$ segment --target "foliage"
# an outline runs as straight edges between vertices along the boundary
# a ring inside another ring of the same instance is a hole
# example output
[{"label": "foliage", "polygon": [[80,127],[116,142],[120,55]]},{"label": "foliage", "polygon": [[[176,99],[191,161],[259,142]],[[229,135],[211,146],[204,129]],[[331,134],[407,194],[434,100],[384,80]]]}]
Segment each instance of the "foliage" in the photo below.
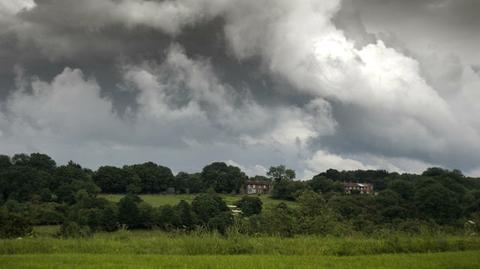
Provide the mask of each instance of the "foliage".
[{"label": "foliage", "polygon": [[87,226],[81,226],[75,222],[65,222],[65,223],[61,225],[58,235],[65,238],[70,238],[87,237],[92,235],[92,233],[89,227]]},{"label": "foliage", "polygon": [[249,216],[261,213],[263,204],[260,198],[253,196],[244,196],[234,204],[241,210],[243,215],[248,217]]},{"label": "foliage", "polygon": [[204,189],[212,188],[218,193],[238,193],[248,177],[237,167],[228,165],[222,162],[215,162],[211,164],[204,167],[201,174],[202,181],[204,182]]},{"label": "foliage", "polygon": [[308,186],[306,182],[298,181],[283,180],[279,181],[276,181],[273,186],[272,197],[272,198],[276,199],[280,199],[293,201],[297,198],[298,194],[304,190],[309,187]]},{"label": "foliage", "polygon": [[226,231],[227,226],[231,225],[233,222],[232,216],[230,211],[226,204],[221,197],[214,193],[199,194],[192,202],[192,208],[195,213],[198,217],[199,223],[203,226],[213,230],[217,230],[223,233]]},{"label": "foliage", "polygon": [[270,167],[268,173],[267,171],[267,176],[271,178],[273,180],[277,182],[279,182],[285,180],[293,180],[295,177],[295,171],[291,169],[287,169],[284,165],[280,165],[278,166]]},{"label": "foliage", "polygon": [[8,211],[6,208],[0,208],[0,238],[13,238],[25,236],[31,234],[32,230],[32,226],[28,219],[24,217],[19,214]]},{"label": "foliage", "polygon": [[[136,176],[139,178],[140,188],[143,193],[155,193],[166,192],[169,187],[173,187],[175,183],[175,178],[172,172],[169,168],[156,164],[152,162],[148,162],[143,164],[138,164],[124,167],[124,170],[126,170],[128,175],[134,178]],[[133,189],[131,185],[129,189]]]},{"label": "foliage", "polygon": [[142,226],[139,222],[140,212],[139,208],[139,204],[141,200],[137,195],[129,194],[120,200],[118,207],[118,217],[120,224],[126,225],[129,228],[138,228]]},{"label": "foliage", "polygon": [[[218,162],[205,166],[201,173],[178,173],[175,177],[169,168],[150,162],[121,167],[103,166],[94,172],[73,162],[59,166],[47,155],[34,153],[29,155],[17,154],[12,157],[0,155],[0,205],[2,209],[2,236],[6,237],[29,234],[30,225],[63,225],[65,235],[70,236],[77,227],[80,233],[88,226],[88,232],[114,231],[121,227],[129,229],[162,229],[168,231],[194,232],[202,229],[227,233],[229,229],[237,229],[241,232],[256,234],[274,234],[288,237],[301,234],[333,235],[338,236],[359,233],[369,235],[394,231],[414,233],[440,229],[450,233],[460,232],[475,233],[480,212],[480,180],[462,175],[461,171],[438,168],[430,168],[420,175],[391,173],[381,170],[338,171],[330,169],[306,181],[296,181],[294,171],[282,165],[269,168],[268,176],[274,183],[271,198],[279,200],[275,202],[269,198],[248,196],[242,198],[226,193],[239,193],[247,177],[239,168]],[[343,188],[343,181],[373,183],[376,195],[346,194]],[[172,192],[173,188],[180,196],[160,196],[171,201],[154,205],[148,200],[144,201],[136,194],[143,193],[154,194]],[[112,202],[97,196],[101,192],[129,194]],[[245,214],[234,218],[227,206],[227,202],[238,206]],[[265,181],[266,177],[256,176],[251,179]],[[187,193],[201,193],[192,199]],[[213,192],[204,193],[208,188]],[[282,202],[289,201],[288,205]]]}]

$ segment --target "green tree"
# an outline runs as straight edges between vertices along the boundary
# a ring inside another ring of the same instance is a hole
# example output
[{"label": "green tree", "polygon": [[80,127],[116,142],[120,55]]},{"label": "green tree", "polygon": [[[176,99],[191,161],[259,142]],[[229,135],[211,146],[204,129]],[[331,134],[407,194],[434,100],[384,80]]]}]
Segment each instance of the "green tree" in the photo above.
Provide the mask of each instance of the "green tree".
[{"label": "green tree", "polygon": [[278,165],[280,166],[276,166],[270,167],[268,173],[267,171],[267,176],[268,176],[272,179],[277,182],[284,180],[293,180],[295,177],[295,171],[291,169],[287,169],[284,165]]},{"label": "green tree", "polygon": [[190,230],[194,229],[195,226],[197,222],[197,218],[196,215],[191,206],[187,201],[181,200],[176,206],[175,208],[178,213],[177,213],[179,220],[179,224],[183,229]]},{"label": "green tree", "polygon": [[75,197],[76,193],[80,190],[84,189],[90,197],[94,197],[100,192],[100,188],[94,183],[89,173],[79,165],[71,161],[66,165],[58,167],[55,171],[54,176],[50,189],[53,189],[58,201],[67,203],[72,204],[76,202]]},{"label": "green tree", "polygon": [[248,217],[249,216],[257,214],[260,214],[262,210],[262,204],[263,204],[260,198],[252,196],[244,196],[234,204],[242,211],[243,215]]},{"label": "green tree", "polygon": [[99,223],[101,227],[102,230],[110,232],[118,229],[118,221],[119,223],[118,216],[118,208],[114,205],[109,203],[106,207],[101,210],[99,218]]},{"label": "green tree", "polygon": [[165,205],[160,207],[157,211],[157,216],[155,219],[155,223],[158,227],[162,228],[167,231],[180,226],[180,218],[177,211],[170,205]]},{"label": "green tree", "polygon": [[196,196],[192,202],[192,206],[193,210],[198,217],[200,224],[207,228],[212,229],[216,229],[220,232],[225,232],[226,226],[231,224],[231,218],[233,222],[233,219],[231,213],[225,202],[224,202],[222,198],[214,193],[207,193]]},{"label": "green tree", "polygon": [[201,174],[202,180],[204,183],[205,189],[212,188],[218,193],[226,193],[239,192],[241,188],[244,184],[247,178],[247,176],[237,167],[228,165],[222,162],[215,162],[204,167]]},{"label": "green tree", "polygon": [[298,195],[299,194],[308,187],[306,183],[301,181],[280,180],[282,181],[280,181],[274,182],[274,184],[272,192],[272,198],[277,199],[291,200],[292,201],[296,199]]},{"label": "green tree", "polygon": [[298,224],[297,219],[298,221],[298,216],[296,216],[295,211],[289,208],[285,203],[281,202],[263,217],[267,220],[264,226],[270,234],[272,234],[286,237],[290,237],[297,233]]},{"label": "green tree", "polygon": [[118,218],[120,223],[125,225],[129,228],[134,229],[140,227],[139,221],[140,210],[139,212],[138,204],[142,200],[137,196],[132,194],[128,194],[122,198],[119,202],[118,209]]},{"label": "green tree", "polygon": [[414,184],[408,181],[401,179],[397,179],[393,181],[388,185],[388,189],[389,189],[395,192],[400,195],[401,198],[407,200],[412,200],[415,194],[415,188]]},{"label": "green tree", "polygon": [[300,206],[300,212],[304,215],[311,216],[320,215],[324,213],[326,209],[326,203],[325,199],[321,195],[310,190],[305,190],[307,191],[302,192],[298,198],[297,201]]},{"label": "green tree", "polygon": [[210,218],[207,224],[207,227],[211,230],[215,230],[222,234],[225,234],[228,227],[232,225],[234,222],[232,214],[229,212],[224,211]]},{"label": "green tree", "polygon": [[334,181],[325,177],[326,176],[319,175],[315,175],[308,183],[309,186],[316,192],[322,193],[335,192],[340,193],[344,192],[344,188],[342,184],[342,183]]},{"label": "green tree", "polygon": [[95,173],[93,177],[94,182],[100,187],[103,193],[126,193],[127,187],[129,183],[128,176],[129,176],[128,172],[120,168],[115,167],[111,166],[101,166]]},{"label": "green tree", "polygon": [[37,153],[32,153],[29,158],[27,165],[30,167],[43,171],[50,173],[53,173],[56,168],[56,162],[49,156],[45,154]]},{"label": "green tree", "polygon": [[11,167],[12,165],[12,163],[9,156],[5,155],[0,155],[0,169],[7,169]]},{"label": "green tree", "polygon": [[415,204],[421,218],[434,220],[440,224],[453,224],[462,213],[462,209],[460,208],[460,204],[455,193],[449,190],[440,184],[435,183],[417,190],[415,194]]},{"label": "green tree", "polygon": [[138,205],[138,212],[137,227],[140,228],[144,228],[149,229],[153,228],[154,224],[155,224],[154,217],[154,210],[151,205],[145,202],[140,202]]},{"label": "green tree", "polygon": [[161,166],[156,164],[152,162],[146,162],[146,163],[123,167],[128,171],[136,174],[140,180],[141,184],[141,189],[142,193],[159,193],[164,192],[170,187],[174,187],[175,183],[175,178],[171,170],[167,167]]},{"label": "green tree", "polygon": [[25,217],[21,215],[16,213],[10,212],[4,208],[0,208],[0,238],[12,238],[25,236],[32,233],[32,228],[31,221]]}]

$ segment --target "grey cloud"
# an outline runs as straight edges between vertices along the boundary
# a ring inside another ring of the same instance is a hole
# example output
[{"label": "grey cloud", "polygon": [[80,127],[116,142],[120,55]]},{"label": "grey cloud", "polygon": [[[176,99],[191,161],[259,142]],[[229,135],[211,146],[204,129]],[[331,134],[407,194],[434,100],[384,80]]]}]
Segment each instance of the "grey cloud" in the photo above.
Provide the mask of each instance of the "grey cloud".
[{"label": "grey cloud", "polygon": [[[479,85],[474,64],[465,61],[465,55],[448,54],[436,49],[431,56],[412,48],[413,40],[422,33],[413,32],[404,43],[405,29],[395,21],[403,15],[427,14],[420,22],[437,21],[429,16],[440,15],[453,25],[449,30],[461,27],[469,33],[477,30],[463,24],[457,13],[476,7],[474,1],[387,1],[373,0],[351,1],[272,1],[192,0],[158,1],[126,0],[79,1],[37,0],[35,8],[8,13],[8,19],[0,22],[6,30],[0,30],[0,107],[0,143],[7,152],[43,150],[63,159],[78,158],[92,167],[108,160],[116,164],[147,159],[158,160],[176,169],[198,169],[206,159],[230,161],[248,167],[250,171],[282,161],[309,175],[325,168],[324,163],[339,168],[387,168],[397,170],[418,170],[431,164],[473,170],[480,159],[478,147],[480,123],[472,116],[479,112],[471,103],[480,98],[474,89]],[[26,90],[15,84],[15,67],[23,68]],[[70,97],[79,100],[84,105],[72,105]],[[472,24],[478,26],[476,19],[466,14]],[[460,42],[471,48],[468,39]],[[375,16],[374,11],[385,12]]]}]

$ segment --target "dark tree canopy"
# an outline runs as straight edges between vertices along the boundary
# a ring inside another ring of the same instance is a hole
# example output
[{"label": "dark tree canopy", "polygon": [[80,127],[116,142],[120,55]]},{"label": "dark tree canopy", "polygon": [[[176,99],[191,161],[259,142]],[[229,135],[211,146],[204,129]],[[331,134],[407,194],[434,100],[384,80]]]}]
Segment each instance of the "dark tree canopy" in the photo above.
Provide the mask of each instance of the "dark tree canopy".
[{"label": "dark tree canopy", "polygon": [[228,165],[222,162],[215,162],[211,164],[204,167],[201,174],[202,180],[204,184],[207,188],[204,189],[212,188],[219,193],[235,193],[239,192],[241,188],[246,181],[247,177],[238,167]]},{"label": "dark tree canopy", "polygon": [[284,180],[292,180],[296,177],[295,172],[294,170],[285,168],[285,165],[278,165],[280,166],[271,167],[267,173],[267,177],[268,176],[273,180],[277,182]]},{"label": "dark tree canopy", "polygon": [[256,214],[260,214],[262,210],[262,206],[263,204],[260,198],[259,197],[251,196],[244,196],[234,204],[241,210],[243,215],[248,216],[254,215]]},{"label": "dark tree canopy", "polygon": [[[45,154],[33,154],[0,155],[0,237],[16,237],[30,234],[34,225],[61,225],[60,235],[68,237],[88,236],[97,231],[113,231],[123,226],[129,229],[146,229],[159,228],[167,231],[178,230],[187,232],[200,228],[226,233],[236,217],[235,230],[246,233],[261,233],[286,236],[302,234],[337,235],[359,232],[367,234],[387,229],[411,233],[418,233],[425,229],[461,230],[473,223],[480,221],[480,179],[464,176],[460,171],[440,168],[429,168],[423,174],[391,173],[381,170],[338,171],[330,169],[305,181],[294,180],[294,171],[282,166],[272,167],[269,172],[270,178],[256,176],[249,179],[259,181],[273,180],[272,198],[295,201],[297,206],[289,207],[283,204],[262,209],[262,199],[254,196],[246,196],[234,202],[244,213],[233,216],[225,201],[216,193],[238,193],[248,177],[237,167],[218,162],[205,166],[201,173],[178,173],[175,177],[169,168],[150,162],[122,167],[104,166],[94,171],[82,167],[72,161],[64,165],[57,166],[54,160]],[[199,193],[192,202],[182,201],[177,204],[154,207],[140,199],[139,193],[164,193],[173,190],[177,193]],[[373,183],[375,195],[346,193],[343,186],[344,181]],[[126,194],[118,203],[112,202],[98,196],[99,192]]]},{"label": "dark tree canopy", "polygon": [[102,166],[94,174],[93,178],[95,182],[102,190],[102,192],[109,193],[127,193],[127,186],[132,182],[131,177],[131,173],[129,173],[124,169],[119,168],[110,166]]},{"label": "dark tree canopy", "polygon": [[141,184],[141,188],[143,193],[156,193],[165,192],[170,187],[174,187],[175,183],[175,178],[172,172],[169,168],[162,166],[156,164],[152,162],[147,162],[147,163],[128,166],[125,169],[133,173],[139,177]]}]

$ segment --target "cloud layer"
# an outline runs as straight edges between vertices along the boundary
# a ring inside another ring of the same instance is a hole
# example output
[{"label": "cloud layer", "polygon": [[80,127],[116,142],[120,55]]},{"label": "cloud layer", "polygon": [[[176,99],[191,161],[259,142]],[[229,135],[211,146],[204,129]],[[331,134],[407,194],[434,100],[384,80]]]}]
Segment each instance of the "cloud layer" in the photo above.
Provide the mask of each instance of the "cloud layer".
[{"label": "cloud layer", "polygon": [[270,165],[284,163],[296,169],[303,178],[332,167],[339,169],[387,169],[399,171],[420,171],[431,164],[477,172],[480,159],[480,125],[478,108],[480,77],[474,66],[452,52],[414,50],[381,32],[369,33],[358,13],[363,9],[351,2],[303,0],[299,1],[277,0],[247,1],[220,0],[210,1],[179,0],[173,1],[114,0],[91,1],[44,1],[0,2],[0,57],[5,63],[0,69],[1,94],[0,109],[0,147],[4,153],[44,151],[63,161],[74,159],[90,167],[108,163],[119,164],[148,160],[164,163],[177,171],[198,169],[210,161],[221,160],[244,167],[250,174],[261,173]]}]

